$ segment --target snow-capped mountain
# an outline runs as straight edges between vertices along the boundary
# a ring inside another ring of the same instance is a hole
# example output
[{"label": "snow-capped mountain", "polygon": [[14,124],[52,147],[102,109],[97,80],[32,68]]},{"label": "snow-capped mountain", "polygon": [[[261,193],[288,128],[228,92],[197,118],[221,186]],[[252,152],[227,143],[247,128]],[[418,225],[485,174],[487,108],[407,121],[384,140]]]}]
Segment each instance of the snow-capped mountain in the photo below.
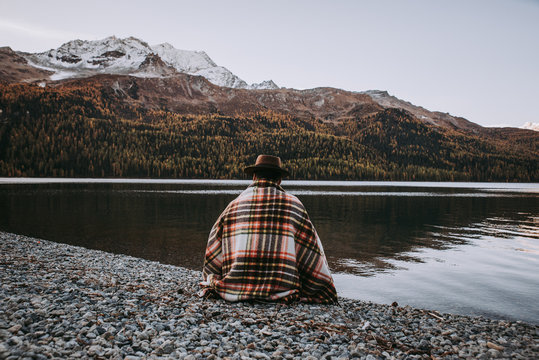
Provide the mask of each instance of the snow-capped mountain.
[{"label": "snow-capped mountain", "polygon": [[523,126],[520,127],[523,129],[528,129],[530,130],[539,131],[539,123],[526,122]]},{"label": "snow-capped mountain", "polygon": [[268,80],[257,84],[251,84],[250,87],[252,89],[279,89],[279,88],[272,80]]},{"label": "snow-capped mountain", "polygon": [[225,87],[251,89],[278,89],[279,87],[271,80],[256,84],[249,85],[244,81],[224,67],[216,65],[204,51],[191,51],[177,49],[167,43],[150,46],[145,42],[133,37],[122,39],[112,36],[101,40],[90,41],[76,40],[65,43],[57,49],[35,54],[18,53],[27,60],[29,64],[41,69],[52,71],[51,80],[86,77],[97,74],[119,74],[143,77],[162,77],[173,76],[175,72],[185,73],[204,77],[214,84]]},{"label": "snow-capped mountain", "polygon": [[[201,51],[190,51],[177,49],[167,43],[163,43],[151,47],[154,52],[161,57],[164,62],[175,68],[179,72],[195,75],[203,76],[211,82],[217,85],[234,88],[243,88],[247,89],[252,88],[247,83],[222,66],[217,66],[205,52]],[[269,86],[265,89],[271,89]],[[253,84],[255,87],[257,84]]]}]

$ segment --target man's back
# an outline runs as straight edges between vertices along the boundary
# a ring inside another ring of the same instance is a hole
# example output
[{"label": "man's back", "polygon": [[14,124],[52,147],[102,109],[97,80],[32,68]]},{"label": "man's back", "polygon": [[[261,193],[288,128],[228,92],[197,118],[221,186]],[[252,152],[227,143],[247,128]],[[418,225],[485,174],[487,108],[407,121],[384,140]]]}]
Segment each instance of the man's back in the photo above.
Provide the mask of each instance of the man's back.
[{"label": "man's back", "polygon": [[302,203],[294,196],[286,193],[277,183],[263,179],[258,179],[225,209],[213,227],[208,242],[203,273],[207,291],[212,290],[225,299],[231,301],[255,299],[264,301],[281,300],[289,301],[298,300],[323,303],[334,303],[337,298],[335,289],[321,243]]}]

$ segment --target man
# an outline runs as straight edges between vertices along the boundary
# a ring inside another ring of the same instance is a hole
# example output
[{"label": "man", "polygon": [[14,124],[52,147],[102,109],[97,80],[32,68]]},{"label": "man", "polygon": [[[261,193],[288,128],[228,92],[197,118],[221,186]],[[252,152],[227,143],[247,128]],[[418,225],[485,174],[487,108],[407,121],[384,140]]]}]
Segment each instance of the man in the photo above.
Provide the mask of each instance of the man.
[{"label": "man", "polygon": [[285,192],[280,185],[283,176],[288,175],[288,171],[282,168],[280,158],[267,155],[259,155],[255,164],[244,169],[247,174],[253,174],[253,183],[234,200],[230,203],[217,220],[210,233],[205,258],[203,272],[202,295],[216,294],[228,301],[257,300],[262,301],[300,301],[320,303],[331,303],[338,302],[336,292],[321,242],[313,226],[302,203],[296,197]]}]

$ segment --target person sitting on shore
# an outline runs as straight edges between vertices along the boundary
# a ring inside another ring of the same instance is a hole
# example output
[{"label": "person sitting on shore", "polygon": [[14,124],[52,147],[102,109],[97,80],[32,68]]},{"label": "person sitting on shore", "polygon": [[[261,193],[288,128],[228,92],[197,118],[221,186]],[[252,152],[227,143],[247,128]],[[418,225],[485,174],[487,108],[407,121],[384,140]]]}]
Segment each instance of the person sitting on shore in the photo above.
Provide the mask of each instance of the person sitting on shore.
[{"label": "person sitting on shore", "polygon": [[280,158],[268,155],[259,155],[254,166],[245,167],[244,172],[253,176],[253,183],[234,200],[230,203],[218,218],[210,233],[204,260],[201,296],[209,296],[215,294],[228,301],[256,300],[261,301],[283,301],[287,302],[300,301],[319,303],[337,303],[337,294],[320,239],[303,205],[298,198],[285,192],[280,185],[283,176],[288,175],[288,171],[282,168]]}]

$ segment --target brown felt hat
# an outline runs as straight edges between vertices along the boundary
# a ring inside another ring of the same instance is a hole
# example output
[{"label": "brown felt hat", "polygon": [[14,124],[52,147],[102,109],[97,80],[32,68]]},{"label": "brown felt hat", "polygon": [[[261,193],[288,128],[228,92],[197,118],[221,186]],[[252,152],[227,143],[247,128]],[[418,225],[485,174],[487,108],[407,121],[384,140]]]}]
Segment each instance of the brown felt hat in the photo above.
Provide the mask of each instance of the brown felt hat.
[{"label": "brown felt hat", "polygon": [[244,169],[244,173],[251,174],[259,170],[268,170],[273,171],[280,172],[282,176],[288,176],[289,172],[281,167],[281,160],[279,157],[268,155],[259,155],[256,160],[255,165],[249,166]]}]

